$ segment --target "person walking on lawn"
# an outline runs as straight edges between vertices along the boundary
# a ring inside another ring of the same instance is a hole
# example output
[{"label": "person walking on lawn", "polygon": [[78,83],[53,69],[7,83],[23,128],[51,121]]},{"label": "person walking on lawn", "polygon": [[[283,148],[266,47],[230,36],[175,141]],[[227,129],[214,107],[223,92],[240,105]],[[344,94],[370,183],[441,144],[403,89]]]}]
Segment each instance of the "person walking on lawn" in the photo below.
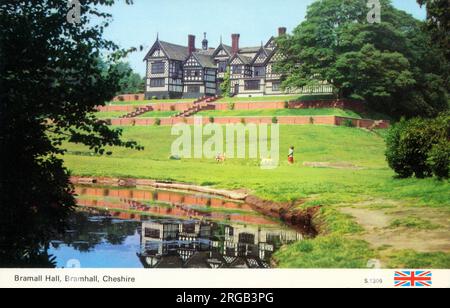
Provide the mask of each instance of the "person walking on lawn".
[{"label": "person walking on lawn", "polygon": [[289,164],[292,164],[290,165],[294,164],[294,146],[291,146],[289,150],[288,160]]}]

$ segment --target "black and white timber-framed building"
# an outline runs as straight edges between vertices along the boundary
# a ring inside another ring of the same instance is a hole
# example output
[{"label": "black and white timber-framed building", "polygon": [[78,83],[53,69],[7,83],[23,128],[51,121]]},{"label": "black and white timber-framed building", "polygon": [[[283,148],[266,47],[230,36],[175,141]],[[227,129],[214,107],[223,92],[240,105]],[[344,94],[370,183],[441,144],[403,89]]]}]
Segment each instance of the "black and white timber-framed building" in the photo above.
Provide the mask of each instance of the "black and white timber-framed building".
[{"label": "black and white timber-framed building", "polygon": [[[209,48],[205,32],[201,50],[195,47],[195,36],[189,34],[187,47],[162,41],[158,38],[144,58],[147,66],[146,75],[146,88],[145,95],[146,99],[156,98],[160,99],[169,98],[197,98],[205,96],[221,95],[220,85],[223,81],[226,71],[230,68],[231,89],[232,95],[246,97],[251,96],[280,95],[292,93],[332,93],[332,87],[325,84],[312,88],[293,91],[286,93],[280,89],[282,75],[274,73],[274,65],[282,56],[277,48],[275,37],[271,37],[266,43],[256,47],[246,47],[242,48],[239,46],[240,34],[232,34],[232,46],[225,45],[221,41],[217,48]],[[278,36],[286,35],[286,27],[278,28]]]}]

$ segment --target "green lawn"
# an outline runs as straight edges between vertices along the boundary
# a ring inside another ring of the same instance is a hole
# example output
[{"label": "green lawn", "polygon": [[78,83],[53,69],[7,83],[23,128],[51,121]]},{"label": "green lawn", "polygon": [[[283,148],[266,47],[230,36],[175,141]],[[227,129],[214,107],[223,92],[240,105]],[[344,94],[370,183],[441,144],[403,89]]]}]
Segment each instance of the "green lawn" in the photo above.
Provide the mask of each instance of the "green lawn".
[{"label": "green lawn", "polygon": [[103,119],[118,118],[121,116],[125,115],[126,113],[127,112],[117,111],[111,111],[107,112],[97,112],[94,114],[98,117],[96,118]]},{"label": "green lawn", "polygon": [[[450,186],[448,182],[431,179],[395,179],[385,160],[384,153],[385,148],[384,141],[379,135],[368,131],[353,128],[329,126],[288,126],[280,125],[280,166],[274,170],[262,170],[259,166],[259,161],[254,159],[229,159],[223,164],[218,164],[212,159],[183,159],[179,161],[169,160],[171,145],[177,136],[171,136],[171,127],[123,127],[124,138],[139,141],[145,148],[144,152],[125,149],[113,149],[113,155],[109,157],[99,157],[92,155],[86,147],[78,145],[68,145],[71,154],[64,156],[66,166],[76,175],[93,176],[116,176],[171,180],[212,186],[228,189],[246,189],[263,198],[274,200],[304,200],[304,206],[322,205],[322,209],[317,219],[323,222],[325,234],[307,243],[290,245],[276,254],[275,258],[280,267],[364,267],[366,261],[377,252],[353,237],[360,233],[361,229],[350,216],[342,214],[339,210],[339,206],[357,204],[371,199],[390,200],[401,202],[401,206],[406,208],[429,208],[440,212],[439,216],[448,215],[450,207]],[[304,162],[344,162],[349,163],[362,168],[350,169],[313,168],[302,166]],[[288,149],[292,144],[296,147],[296,164],[291,166],[286,162]],[[441,264],[445,261],[446,268],[450,268],[450,260],[445,253],[435,264]],[[305,251],[314,251],[311,258],[302,259]],[[410,262],[402,265],[415,264],[414,254],[408,254]],[[389,264],[395,264],[396,256],[391,254],[386,257],[392,259]]]},{"label": "green lawn", "polygon": [[361,116],[355,112],[349,110],[345,110],[332,108],[324,108],[322,109],[270,109],[248,110],[213,110],[203,111],[197,114],[198,115],[206,116],[211,117],[225,117],[230,116],[234,117],[255,116],[314,116],[331,115],[349,117],[357,118],[361,118]]},{"label": "green lawn", "polygon": [[187,103],[194,102],[194,99],[168,99],[164,100],[154,100],[134,101],[125,101],[119,102],[121,101],[115,102],[109,102],[105,104],[107,105],[143,105],[154,104],[159,103],[157,104],[166,103]]}]

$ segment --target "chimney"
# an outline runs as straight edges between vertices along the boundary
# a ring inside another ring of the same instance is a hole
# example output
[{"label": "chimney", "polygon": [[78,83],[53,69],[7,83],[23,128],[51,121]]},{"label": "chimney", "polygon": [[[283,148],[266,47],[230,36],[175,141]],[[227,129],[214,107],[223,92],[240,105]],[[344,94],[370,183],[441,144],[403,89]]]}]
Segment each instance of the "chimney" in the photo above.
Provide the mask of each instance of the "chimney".
[{"label": "chimney", "polygon": [[278,36],[281,36],[286,35],[287,29],[286,27],[281,27],[279,28],[278,29]]},{"label": "chimney", "polygon": [[188,50],[190,55],[194,52],[196,51],[195,44],[195,36],[193,35],[189,35],[188,38]]},{"label": "chimney", "polygon": [[239,44],[240,34],[232,34],[232,52],[233,54],[237,54],[239,51]]}]

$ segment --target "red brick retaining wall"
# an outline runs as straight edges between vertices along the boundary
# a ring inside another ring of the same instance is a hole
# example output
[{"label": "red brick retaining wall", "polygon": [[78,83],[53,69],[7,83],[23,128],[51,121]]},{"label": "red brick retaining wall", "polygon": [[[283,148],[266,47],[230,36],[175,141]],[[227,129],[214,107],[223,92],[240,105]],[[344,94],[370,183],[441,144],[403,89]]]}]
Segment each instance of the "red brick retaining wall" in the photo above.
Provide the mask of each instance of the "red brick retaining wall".
[{"label": "red brick retaining wall", "polygon": [[361,101],[347,100],[339,99],[334,100],[324,100],[302,101],[293,101],[288,104],[290,109],[298,109],[321,108],[332,108],[347,109],[352,110],[356,112],[362,112],[366,111],[365,104]]},{"label": "red brick retaining wall", "polygon": [[[309,124],[324,125],[344,125],[345,121],[352,121],[353,126],[361,128],[372,128],[376,125],[376,128],[388,128],[390,125],[389,121],[378,121],[367,119],[358,119],[336,116],[281,116],[277,118],[279,124],[288,125],[305,125]],[[214,117],[214,123],[223,125],[224,124],[231,124],[242,123],[263,124],[271,124],[273,117]],[[155,125],[155,118],[129,118],[127,119],[111,119],[110,121],[111,125],[122,126],[129,126],[133,125],[140,126],[148,126]],[[194,124],[194,120],[193,116],[188,118],[160,118],[160,125],[165,126],[169,126],[181,123],[185,123],[190,125]],[[209,117],[203,117],[202,120],[204,125],[210,123]]]}]

